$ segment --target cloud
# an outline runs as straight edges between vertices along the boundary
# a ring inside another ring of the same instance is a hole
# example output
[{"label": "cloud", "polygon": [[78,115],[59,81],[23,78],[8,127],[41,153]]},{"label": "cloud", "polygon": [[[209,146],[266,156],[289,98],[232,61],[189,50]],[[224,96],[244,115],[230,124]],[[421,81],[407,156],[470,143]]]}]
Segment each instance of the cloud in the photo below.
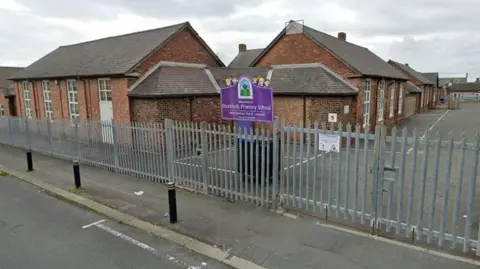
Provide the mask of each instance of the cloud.
[{"label": "cloud", "polygon": [[201,1],[183,0],[139,0],[135,1],[119,0],[86,0],[82,1],[66,0],[5,0],[0,3],[0,65],[16,63],[27,65],[58,46],[108,36],[159,27],[188,20],[212,48],[227,64],[236,55],[239,43],[246,43],[250,49],[265,47],[282,29],[287,21],[292,19],[301,20],[309,26],[333,35],[340,31],[346,31],[348,41],[367,47],[385,60],[392,59],[401,62],[407,62],[420,71],[435,71],[461,74],[468,72],[470,77],[480,76],[480,38],[476,36],[477,16],[480,12],[480,2],[476,0],[405,0],[401,2],[389,0],[370,0],[367,5],[363,1],[351,0],[334,0],[321,2],[313,0],[247,0],[243,1],[223,0],[205,0]]}]

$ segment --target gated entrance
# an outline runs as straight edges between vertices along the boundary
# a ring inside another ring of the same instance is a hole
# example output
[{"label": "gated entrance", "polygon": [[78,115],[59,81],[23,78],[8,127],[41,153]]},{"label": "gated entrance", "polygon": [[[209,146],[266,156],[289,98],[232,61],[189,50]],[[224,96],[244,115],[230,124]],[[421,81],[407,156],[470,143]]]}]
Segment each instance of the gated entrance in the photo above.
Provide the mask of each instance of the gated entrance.
[{"label": "gated entrance", "polygon": [[[111,146],[107,147],[96,137],[85,136],[80,130],[88,129],[88,123],[81,122],[72,129],[69,122],[53,122],[21,118],[0,117],[0,143],[16,146],[67,159],[77,159],[84,163],[160,182],[175,181],[177,185],[207,194],[220,196],[233,201],[244,201],[268,208],[282,207],[322,218],[334,219],[381,234],[385,233],[414,241],[422,241],[452,248],[460,248],[465,252],[475,251],[480,257],[480,247],[478,242],[480,197],[477,189],[480,136],[455,138],[452,133],[434,133],[429,129],[413,130],[410,134],[407,129],[398,130],[394,128],[387,134],[385,126],[378,126],[372,135],[359,126],[336,124],[319,124],[291,125],[277,119],[272,126],[259,123],[253,132],[233,126],[166,120],[164,126],[149,124],[116,125]],[[57,137],[53,131],[67,126],[71,128]],[[327,135],[337,139],[323,140]]]}]

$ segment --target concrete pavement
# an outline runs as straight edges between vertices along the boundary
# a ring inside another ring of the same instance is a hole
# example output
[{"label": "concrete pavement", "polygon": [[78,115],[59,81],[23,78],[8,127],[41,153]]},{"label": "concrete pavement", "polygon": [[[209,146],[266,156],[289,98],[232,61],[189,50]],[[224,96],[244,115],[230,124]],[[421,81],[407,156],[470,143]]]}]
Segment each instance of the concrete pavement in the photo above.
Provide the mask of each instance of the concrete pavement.
[{"label": "concrete pavement", "polygon": [[39,269],[62,268],[97,268],[108,269],[131,268],[199,269],[214,268],[232,268],[226,265],[190,251],[168,241],[153,237],[139,230],[107,220],[97,214],[61,201],[47,195],[41,190],[21,181],[6,176],[0,177],[0,268],[18,269],[33,268]]},{"label": "concrete pavement", "polygon": [[[101,209],[102,213],[109,215],[120,214],[129,221],[135,218],[152,223],[183,234],[188,238],[196,238],[215,249],[220,253],[225,253],[238,259],[248,260],[265,268],[289,269],[294,268],[365,268],[369,269],[392,268],[457,268],[462,269],[475,268],[471,259],[451,257],[445,254],[431,255],[419,247],[403,246],[373,240],[366,235],[331,229],[313,219],[305,217],[288,218],[248,204],[235,203],[178,190],[179,223],[171,226],[163,215],[168,211],[166,189],[163,185],[141,180],[95,168],[82,166],[82,179],[87,190],[78,193],[86,198],[75,198],[77,203],[89,204],[92,199],[117,210]],[[6,171],[24,178],[33,183],[49,183],[64,192],[73,186],[71,163],[40,155],[34,155],[36,171],[25,174],[24,154],[21,150],[4,147],[0,147],[0,163]],[[140,196],[133,193],[141,190],[145,192]],[[254,268],[250,266],[237,268]]]}]

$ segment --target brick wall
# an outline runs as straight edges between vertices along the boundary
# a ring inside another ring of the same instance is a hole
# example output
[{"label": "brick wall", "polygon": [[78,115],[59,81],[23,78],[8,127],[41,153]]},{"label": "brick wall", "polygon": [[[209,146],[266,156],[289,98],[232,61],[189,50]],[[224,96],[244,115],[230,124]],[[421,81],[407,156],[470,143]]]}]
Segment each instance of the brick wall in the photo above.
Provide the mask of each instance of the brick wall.
[{"label": "brick wall", "polygon": [[[80,120],[87,120],[100,121],[100,116],[99,91],[98,86],[98,79],[76,79],[76,86],[78,93],[79,114]],[[127,79],[123,78],[113,78],[109,80],[112,93],[113,115],[115,120],[119,122],[130,122],[130,115],[128,103],[128,99],[123,97],[127,92]],[[67,79],[58,79],[56,80],[50,80],[50,85],[53,115],[54,120],[66,119],[70,119],[70,111],[68,98]],[[32,114],[34,118],[46,119],[45,108],[45,103],[41,80],[29,81],[32,106]],[[24,94],[21,86],[21,82],[16,82],[17,105],[20,116],[25,116],[25,103]]]},{"label": "brick wall", "polygon": [[191,30],[187,28],[175,34],[175,36],[166,44],[160,49],[145,59],[135,70],[137,72],[143,73],[149,70],[152,66],[161,61],[183,62],[192,63],[205,64],[208,66],[220,66],[220,64],[195,37]]},{"label": "brick wall", "polygon": [[357,74],[344,63],[330,53],[313,42],[310,38],[303,34],[294,34],[290,35],[285,35],[260,59],[256,65],[258,67],[268,67],[272,65],[285,64],[314,63],[321,63],[340,75],[346,78]]},{"label": "brick wall", "polygon": [[198,97],[176,98],[141,99],[137,98],[130,98],[130,104],[132,108],[132,120],[136,122],[154,122],[163,123],[165,119],[169,119],[190,122],[200,122],[204,121],[210,123],[227,123],[221,119],[220,102],[220,98],[216,96],[211,96],[209,97]]},{"label": "brick wall", "polygon": [[[262,67],[267,67],[271,65],[286,64],[313,63],[322,63],[330,69],[341,76],[359,89],[358,95],[351,102],[351,110],[356,113],[349,117],[352,123],[360,123],[363,127],[363,106],[364,100],[365,78],[350,78],[360,75],[345,63],[326,50],[320,47],[304,34],[293,34],[283,36],[258,62],[255,66]],[[396,88],[395,86],[394,108],[395,112],[392,118],[389,117],[389,111],[390,99],[388,98],[390,93],[387,87],[385,92],[384,119],[384,124],[390,125],[402,120],[403,116],[398,114],[398,97],[399,85],[403,81],[395,80]],[[372,78],[370,109],[370,132],[373,132],[377,123],[377,106],[378,80]],[[330,105],[335,107],[335,104]]]},{"label": "brick wall", "polygon": [[[9,105],[7,97],[6,99],[0,92],[0,107],[1,105],[0,110],[2,109],[3,106],[3,112],[5,116],[9,116],[10,115],[9,110]],[[1,93],[1,89],[0,91]],[[1,114],[0,115],[1,117]],[[1,113],[1,111],[0,112]]]},{"label": "brick wall", "polygon": [[[211,66],[220,66],[213,56],[208,53],[206,49],[194,36],[190,29],[184,29],[176,34],[165,46],[148,56],[136,67],[135,71],[143,74],[160,61],[186,62],[193,63],[202,63]],[[100,120],[100,113],[98,79],[84,78],[76,80],[78,93],[80,120]],[[110,78],[110,85],[112,92],[112,99],[114,120],[118,122],[131,122],[130,102],[127,95],[128,88],[134,81],[133,79],[121,78]],[[69,110],[67,92],[66,80],[59,78],[55,84],[53,78],[50,82],[52,94],[52,100],[54,119],[69,119]],[[44,119],[45,117],[43,94],[41,87],[41,80],[37,81],[30,81],[32,99],[33,117]],[[25,108],[23,94],[21,87],[21,82],[16,82],[17,102],[18,115],[25,115]],[[201,113],[198,117],[202,117]]]}]

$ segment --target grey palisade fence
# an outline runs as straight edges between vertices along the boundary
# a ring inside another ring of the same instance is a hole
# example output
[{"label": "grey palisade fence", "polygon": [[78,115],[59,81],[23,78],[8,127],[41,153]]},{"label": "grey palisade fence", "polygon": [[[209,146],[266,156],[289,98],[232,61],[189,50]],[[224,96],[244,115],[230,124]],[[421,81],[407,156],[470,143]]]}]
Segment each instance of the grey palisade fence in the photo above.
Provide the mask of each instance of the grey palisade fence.
[{"label": "grey palisade fence", "polygon": [[[460,248],[465,252],[474,252],[480,257],[478,211],[480,207],[477,187],[480,136],[454,138],[453,133],[443,134],[427,131],[393,129],[388,132],[384,126],[377,126],[374,134],[362,132],[360,126],[336,124],[330,125],[315,123],[295,125],[278,120],[269,129],[264,126],[251,130],[238,130],[232,126],[167,120],[163,123],[134,123],[49,121],[11,117],[0,117],[0,143],[66,159],[162,183],[173,180],[179,186],[208,194],[251,203],[265,207],[281,207],[335,220],[397,236],[430,243],[446,248]],[[319,149],[320,137],[326,135],[337,135],[341,137],[339,151],[324,152]]]}]

